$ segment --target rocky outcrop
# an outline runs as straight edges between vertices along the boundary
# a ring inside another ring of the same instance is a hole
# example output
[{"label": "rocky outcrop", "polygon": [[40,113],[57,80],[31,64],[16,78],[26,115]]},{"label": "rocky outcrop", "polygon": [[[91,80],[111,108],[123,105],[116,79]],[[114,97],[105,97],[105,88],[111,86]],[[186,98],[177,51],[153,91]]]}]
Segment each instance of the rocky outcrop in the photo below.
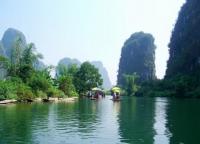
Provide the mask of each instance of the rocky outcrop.
[{"label": "rocky outcrop", "polygon": [[118,82],[116,82],[120,85],[124,85],[125,80],[124,79],[123,75],[126,74],[131,74],[135,73],[140,76],[139,77],[140,81],[142,81],[151,80],[156,78],[155,73],[155,49],[156,47],[154,43],[154,39],[152,35],[147,33],[142,32],[139,32],[132,34],[130,38],[125,42],[123,47],[122,48],[120,60],[119,65],[118,74],[117,78]]},{"label": "rocky outcrop", "polygon": [[25,50],[26,45],[27,45],[25,37],[23,33],[15,29],[11,28],[10,28],[6,30],[3,36],[2,40],[2,44],[4,48],[5,52],[5,56],[8,56],[6,57],[11,58],[12,52],[15,47],[16,42],[19,41],[20,41],[20,48],[22,48],[21,50],[22,52],[24,48]]}]

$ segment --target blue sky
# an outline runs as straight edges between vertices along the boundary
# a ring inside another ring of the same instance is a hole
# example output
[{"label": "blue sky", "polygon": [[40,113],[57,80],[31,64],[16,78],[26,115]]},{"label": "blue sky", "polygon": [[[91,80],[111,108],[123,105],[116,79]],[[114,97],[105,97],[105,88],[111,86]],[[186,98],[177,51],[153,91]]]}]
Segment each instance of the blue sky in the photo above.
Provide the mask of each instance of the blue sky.
[{"label": "blue sky", "polygon": [[185,0],[0,0],[0,38],[1,38],[5,30],[10,27],[18,29],[24,33],[28,42],[34,42],[38,51],[44,55],[44,62],[47,64],[51,64],[56,65],[59,60],[65,57],[76,58],[83,62],[84,61],[101,60],[108,71],[110,78],[113,84],[115,84],[121,50],[124,42],[133,32],[143,31],[152,34],[155,38],[155,43],[157,47],[156,52],[156,75],[160,78],[164,77],[166,66],[166,62],[168,58],[168,45],[171,33],[178,15],[178,13]]}]

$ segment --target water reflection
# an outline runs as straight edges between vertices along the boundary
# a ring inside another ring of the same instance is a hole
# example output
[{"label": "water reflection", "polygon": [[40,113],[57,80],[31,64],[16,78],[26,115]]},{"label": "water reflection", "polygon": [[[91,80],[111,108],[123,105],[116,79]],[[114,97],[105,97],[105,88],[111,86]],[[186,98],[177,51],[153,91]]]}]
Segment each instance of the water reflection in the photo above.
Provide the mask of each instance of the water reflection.
[{"label": "water reflection", "polygon": [[63,103],[51,104],[48,106],[49,108],[48,120],[46,122],[48,125],[48,132],[44,133],[38,133],[38,131],[33,133],[34,141],[35,139],[34,143],[40,142],[41,143],[52,143],[56,144],[56,143],[77,142],[83,142],[80,140],[84,139],[88,139],[88,140],[93,137],[94,137],[94,131],[98,122],[97,109],[98,105],[93,102],[86,100],[81,100],[75,103]]},{"label": "water reflection", "polygon": [[[46,113],[48,113],[48,109],[46,112],[45,108],[43,111],[43,107],[41,104],[38,108],[38,105],[20,104],[16,104],[18,105],[12,104],[14,105],[1,106],[0,109],[0,143],[5,144],[10,143],[8,144],[17,143],[21,143],[19,144],[28,143],[32,143],[32,134],[35,127],[33,126],[37,124],[38,126],[47,127],[43,122],[45,119]],[[38,112],[39,110],[39,114]],[[34,122],[35,120],[35,124]]]},{"label": "water reflection", "polygon": [[27,104],[6,105],[4,106],[0,105],[0,144],[13,144],[17,143],[24,144],[36,144],[43,143],[54,144],[71,143],[75,144],[78,143],[84,144],[93,143],[108,144],[112,143],[119,144],[123,143],[146,144],[175,144],[188,144],[199,143],[200,115],[200,101],[196,99],[186,99],[146,98],[129,98],[123,97],[122,101],[118,102],[114,102],[109,99],[112,97],[108,97],[97,101],[92,101],[88,99],[82,99],[74,103],[69,103]]},{"label": "water reflection", "polygon": [[170,99],[168,108],[167,112],[168,118],[168,124],[167,124],[172,135],[170,139],[170,143],[172,144],[176,143],[185,144],[195,144],[200,143],[200,132],[199,134],[200,126],[200,103],[199,99]]},{"label": "water reflection", "polygon": [[171,134],[170,133],[167,127],[167,113],[168,99],[166,98],[156,98],[155,105],[155,116],[154,120],[155,119],[154,127],[155,133],[156,131],[154,138],[154,144],[168,144],[169,142],[169,138]]},{"label": "water reflection", "polygon": [[145,98],[132,98],[128,99],[124,99],[121,103],[121,107],[119,116],[118,121],[119,119],[119,130],[121,138],[121,142],[128,143],[134,143],[138,144],[143,143],[152,144],[153,142],[154,131],[153,127],[154,121],[154,104],[151,99]]}]

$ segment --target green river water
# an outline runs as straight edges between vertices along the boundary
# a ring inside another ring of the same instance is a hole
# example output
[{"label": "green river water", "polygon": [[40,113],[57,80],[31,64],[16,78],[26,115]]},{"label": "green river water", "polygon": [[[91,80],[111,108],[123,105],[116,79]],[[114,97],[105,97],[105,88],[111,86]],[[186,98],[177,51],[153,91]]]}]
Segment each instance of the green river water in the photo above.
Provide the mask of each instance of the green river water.
[{"label": "green river water", "polygon": [[97,100],[90,100],[86,98],[78,100],[73,103],[44,103],[20,104],[0,105],[0,144],[79,144],[86,144],[90,143],[99,144],[119,144],[123,143],[140,144],[200,144],[200,99],[180,99],[158,98],[135,98],[123,97],[120,102],[113,102],[110,96],[108,96],[104,99]]}]

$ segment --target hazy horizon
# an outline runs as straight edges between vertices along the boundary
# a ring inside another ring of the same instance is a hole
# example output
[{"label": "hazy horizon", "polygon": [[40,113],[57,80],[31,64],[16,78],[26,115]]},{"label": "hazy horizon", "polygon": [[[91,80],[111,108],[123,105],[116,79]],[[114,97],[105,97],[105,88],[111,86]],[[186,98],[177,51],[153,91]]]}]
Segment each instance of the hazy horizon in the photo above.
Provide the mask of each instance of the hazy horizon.
[{"label": "hazy horizon", "polygon": [[155,37],[156,53],[156,74],[158,78],[162,78],[164,76],[166,67],[166,62],[168,58],[168,45],[172,31],[178,15],[178,13],[185,0],[153,0],[149,1],[143,0],[95,0],[97,1],[87,0],[83,1],[79,0],[73,1],[67,0],[51,1],[45,0],[41,1],[37,0],[22,0],[18,1],[6,0],[0,0],[1,4],[0,7],[1,11],[0,16],[1,23],[0,30],[0,38],[2,38],[4,32],[9,28],[14,28],[24,33],[28,43],[33,42],[36,46],[38,51],[44,55],[44,60],[45,64],[51,64],[56,65],[60,59],[66,57],[75,58],[81,61],[101,61],[108,71],[112,84],[116,83],[117,70],[122,47],[124,43],[130,36],[132,34],[139,31],[143,31],[146,33],[150,33]]}]

